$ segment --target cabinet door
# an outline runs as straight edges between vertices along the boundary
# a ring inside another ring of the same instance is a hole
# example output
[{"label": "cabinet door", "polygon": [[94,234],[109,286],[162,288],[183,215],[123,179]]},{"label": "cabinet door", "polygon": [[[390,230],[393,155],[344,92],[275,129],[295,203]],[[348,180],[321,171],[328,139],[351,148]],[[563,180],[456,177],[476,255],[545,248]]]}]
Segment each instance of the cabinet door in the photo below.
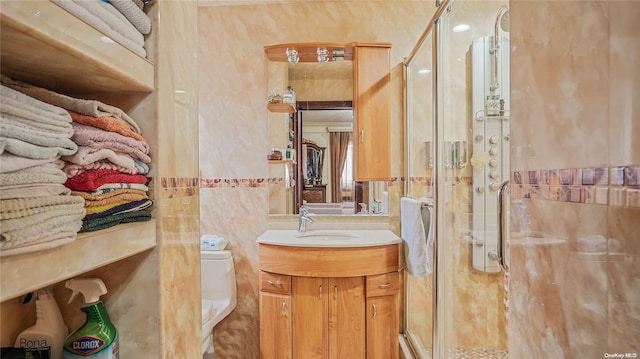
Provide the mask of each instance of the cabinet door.
[{"label": "cabinet door", "polygon": [[292,358],[291,303],[291,297],[288,295],[277,294],[265,292],[260,292],[260,359],[290,359]]},{"label": "cabinet door", "polygon": [[329,302],[329,350],[331,359],[365,359],[365,298],[364,277],[348,277],[346,278],[329,278],[330,297]]},{"label": "cabinet door", "polygon": [[325,278],[307,277],[292,277],[293,339],[293,357],[296,359],[328,359],[328,280]]},{"label": "cabinet door", "polygon": [[390,137],[391,115],[390,68],[390,48],[381,46],[354,46],[354,99],[353,104],[354,120],[353,143],[354,180],[359,181],[366,181],[389,180],[391,176],[391,158]]},{"label": "cabinet door", "polygon": [[366,326],[367,336],[366,341],[367,355],[367,359],[397,359],[399,355],[398,330],[399,332],[397,300],[397,295],[387,295],[385,296],[371,297],[367,298],[366,308]]}]

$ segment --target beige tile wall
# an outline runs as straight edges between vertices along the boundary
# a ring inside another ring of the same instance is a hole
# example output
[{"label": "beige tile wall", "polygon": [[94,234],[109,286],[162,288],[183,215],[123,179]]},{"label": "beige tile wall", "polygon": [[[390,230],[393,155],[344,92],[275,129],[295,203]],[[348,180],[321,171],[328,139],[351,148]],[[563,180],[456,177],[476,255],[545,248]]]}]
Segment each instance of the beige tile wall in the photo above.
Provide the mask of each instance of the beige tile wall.
[{"label": "beige tile wall", "polygon": [[[638,110],[640,81],[634,67],[639,61],[640,3],[629,1],[558,2],[552,1],[527,2],[516,1],[511,5],[512,43],[512,169],[534,175],[525,177],[527,190],[512,192],[511,218],[512,222],[509,339],[511,357],[602,357],[607,353],[639,352],[640,348],[640,296],[638,244],[640,209],[636,203],[639,141]],[[535,173],[556,174],[546,182],[535,182]],[[592,181],[594,171],[598,180]]]}]

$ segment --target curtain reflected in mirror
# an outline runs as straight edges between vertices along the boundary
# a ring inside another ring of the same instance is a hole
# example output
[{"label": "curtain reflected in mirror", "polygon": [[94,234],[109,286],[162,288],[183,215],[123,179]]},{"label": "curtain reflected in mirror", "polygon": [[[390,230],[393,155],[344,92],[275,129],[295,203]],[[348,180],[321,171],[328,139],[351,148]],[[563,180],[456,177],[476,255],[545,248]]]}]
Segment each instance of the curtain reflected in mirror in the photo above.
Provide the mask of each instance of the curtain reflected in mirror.
[{"label": "curtain reflected in mirror", "polygon": [[[330,146],[332,170],[332,182],[335,185],[332,187],[331,196],[332,202],[337,203],[344,201],[345,197],[350,198],[350,191],[352,190],[351,181],[346,178],[343,178],[346,174],[344,170],[347,158],[347,154],[351,137],[351,132],[330,132]],[[347,193],[349,197],[344,195],[344,189],[348,189]],[[348,188],[342,188],[348,186]]]}]

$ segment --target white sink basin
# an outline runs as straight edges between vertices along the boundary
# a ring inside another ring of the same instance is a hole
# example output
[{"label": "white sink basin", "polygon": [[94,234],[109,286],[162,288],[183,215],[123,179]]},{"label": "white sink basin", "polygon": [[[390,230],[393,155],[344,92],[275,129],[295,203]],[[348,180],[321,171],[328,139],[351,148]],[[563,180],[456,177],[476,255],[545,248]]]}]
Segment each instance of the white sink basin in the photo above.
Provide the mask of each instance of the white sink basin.
[{"label": "white sink basin", "polygon": [[300,233],[295,230],[268,230],[258,237],[257,242],[263,244],[304,247],[359,247],[376,246],[400,243],[401,239],[388,229],[366,230],[349,230],[310,230]]},{"label": "white sink basin", "polygon": [[337,241],[346,240],[352,240],[358,238],[358,236],[354,234],[343,232],[316,231],[310,231],[308,232],[298,233],[296,236],[297,238],[306,239],[317,241],[318,240],[324,241],[339,240]]}]

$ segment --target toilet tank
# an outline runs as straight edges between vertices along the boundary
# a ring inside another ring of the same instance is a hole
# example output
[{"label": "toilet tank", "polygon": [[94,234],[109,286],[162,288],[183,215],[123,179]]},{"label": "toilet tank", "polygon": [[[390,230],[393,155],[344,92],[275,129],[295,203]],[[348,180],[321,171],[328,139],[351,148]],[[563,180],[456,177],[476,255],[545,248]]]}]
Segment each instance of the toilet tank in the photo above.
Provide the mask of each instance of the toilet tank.
[{"label": "toilet tank", "polygon": [[229,250],[217,251],[212,250],[208,251],[201,251],[201,278],[202,298],[214,301],[227,300],[235,303],[236,297],[236,283],[233,259]]}]

